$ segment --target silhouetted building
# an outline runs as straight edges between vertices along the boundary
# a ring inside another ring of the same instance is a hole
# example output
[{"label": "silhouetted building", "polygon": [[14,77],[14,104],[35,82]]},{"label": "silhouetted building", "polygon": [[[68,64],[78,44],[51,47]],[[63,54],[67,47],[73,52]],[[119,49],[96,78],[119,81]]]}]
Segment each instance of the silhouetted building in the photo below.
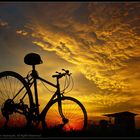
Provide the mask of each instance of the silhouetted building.
[{"label": "silhouetted building", "polygon": [[102,129],[106,129],[108,126],[108,121],[106,120],[100,120],[99,124]]},{"label": "silhouetted building", "polygon": [[103,115],[108,117],[111,118],[109,119],[114,118],[114,126],[115,126],[120,129],[122,129],[128,131],[133,131],[135,128],[135,117],[137,114],[129,112],[125,111],[127,112],[122,112],[111,114],[109,114]]}]

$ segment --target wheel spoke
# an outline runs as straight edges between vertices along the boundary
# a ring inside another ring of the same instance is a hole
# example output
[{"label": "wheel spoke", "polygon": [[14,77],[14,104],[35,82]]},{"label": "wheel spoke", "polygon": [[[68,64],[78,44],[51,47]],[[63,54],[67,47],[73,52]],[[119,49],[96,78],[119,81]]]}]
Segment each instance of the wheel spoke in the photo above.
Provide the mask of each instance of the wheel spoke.
[{"label": "wheel spoke", "polygon": [[[63,115],[64,115],[67,120],[68,118],[68,123],[65,124],[63,128],[64,131],[78,130],[82,130],[86,127],[87,121],[87,116],[86,111],[82,104],[77,100],[71,97],[63,97],[62,102],[62,109]],[[55,101],[54,102],[46,112],[45,121],[45,122],[47,126],[47,128],[54,127],[57,125],[61,124],[62,122],[62,118],[58,111],[57,110],[57,115],[52,113],[53,111],[57,109],[58,104],[57,100]]]},{"label": "wheel spoke", "polygon": [[[30,106],[32,101],[32,97],[28,95],[31,94],[30,89],[25,85],[25,81],[23,78],[23,77],[16,73],[14,72],[9,71],[5,72],[1,72],[0,75],[0,128],[5,124],[6,120],[6,116],[9,116],[9,119],[7,125],[10,128],[14,128],[19,127],[21,128],[26,126],[27,122],[27,118],[26,118],[25,114],[21,114],[18,112],[23,112],[22,106],[25,106],[24,105],[24,104],[28,105],[29,108]],[[23,105],[20,107],[17,108],[17,104],[19,106],[20,101],[21,97],[23,97],[24,96],[27,91],[27,94],[23,100]],[[23,86],[25,88],[22,90],[20,90]],[[2,111],[2,109],[4,112],[4,117]],[[20,91],[20,92],[18,95],[19,90]]]}]

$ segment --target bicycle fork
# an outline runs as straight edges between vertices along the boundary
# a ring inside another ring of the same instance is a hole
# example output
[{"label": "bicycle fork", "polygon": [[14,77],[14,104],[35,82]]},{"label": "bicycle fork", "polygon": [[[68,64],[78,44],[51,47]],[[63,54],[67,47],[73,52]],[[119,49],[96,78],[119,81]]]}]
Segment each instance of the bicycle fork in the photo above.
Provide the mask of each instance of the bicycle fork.
[{"label": "bicycle fork", "polygon": [[61,100],[62,96],[61,98],[62,94],[60,92],[59,77],[57,77],[57,78],[57,89],[56,94],[58,98],[58,109],[59,113],[62,118],[62,120],[63,124],[60,124],[60,127],[63,128],[65,124],[66,125],[69,121],[64,115],[63,113],[62,102],[62,98]]},{"label": "bicycle fork", "polygon": [[62,118],[62,120],[63,124],[59,124],[61,125],[59,126],[63,128],[69,121],[64,115],[63,112],[62,101],[60,96],[58,99],[58,109],[59,113]]}]

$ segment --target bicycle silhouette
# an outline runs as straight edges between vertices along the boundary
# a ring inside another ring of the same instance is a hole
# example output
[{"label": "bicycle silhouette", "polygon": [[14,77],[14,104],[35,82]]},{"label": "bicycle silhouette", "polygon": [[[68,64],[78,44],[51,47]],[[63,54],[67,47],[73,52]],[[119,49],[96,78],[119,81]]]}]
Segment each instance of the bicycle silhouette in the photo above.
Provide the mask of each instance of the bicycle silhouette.
[{"label": "bicycle silhouette", "polygon": [[[64,94],[64,90],[63,93],[60,89],[60,85],[59,80],[63,77],[71,77],[71,73],[67,70],[61,69],[64,71],[62,72],[56,72],[56,74],[51,76],[56,79],[56,84],[54,84],[40,77],[39,76],[38,72],[36,71],[35,66],[41,64],[42,62],[40,55],[39,55],[35,53],[28,53],[24,58],[24,60],[25,64],[33,66],[32,67],[32,71],[28,73],[26,77],[25,78],[23,77],[19,74],[15,72],[11,71],[5,71],[0,73],[0,127],[13,128],[23,128],[29,126],[35,126],[35,127],[39,126],[41,121],[41,126],[44,130],[47,129],[47,130],[51,128],[58,127],[65,131],[69,131],[73,130],[80,131],[86,129],[87,125],[87,113],[85,108],[80,101],[72,97],[66,96]],[[39,80],[51,86],[56,88],[56,91],[52,96],[41,112],[39,110],[38,90],[37,85],[37,81]],[[31,89],[32,87],[34,90],[34,95]]]}]

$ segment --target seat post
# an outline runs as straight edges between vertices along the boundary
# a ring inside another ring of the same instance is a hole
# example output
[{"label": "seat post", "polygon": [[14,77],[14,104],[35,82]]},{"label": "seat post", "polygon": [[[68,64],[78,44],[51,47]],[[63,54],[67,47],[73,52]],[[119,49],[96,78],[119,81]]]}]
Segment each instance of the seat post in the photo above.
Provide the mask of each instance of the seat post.
[{"label": "seat post", "polygon": [[32,65],[32,70],[35,71],[35,65]]},{"label": "seat post", "polygon": [[37,84],[37,79],[38,75],[35,69],[35,65],[32,65],[32,72],[34,80],[34,92],[35,96],[36,108],[37,108],[36,113],[39,114],[39,110],[38,105],[39,107],[38,97]]}]

